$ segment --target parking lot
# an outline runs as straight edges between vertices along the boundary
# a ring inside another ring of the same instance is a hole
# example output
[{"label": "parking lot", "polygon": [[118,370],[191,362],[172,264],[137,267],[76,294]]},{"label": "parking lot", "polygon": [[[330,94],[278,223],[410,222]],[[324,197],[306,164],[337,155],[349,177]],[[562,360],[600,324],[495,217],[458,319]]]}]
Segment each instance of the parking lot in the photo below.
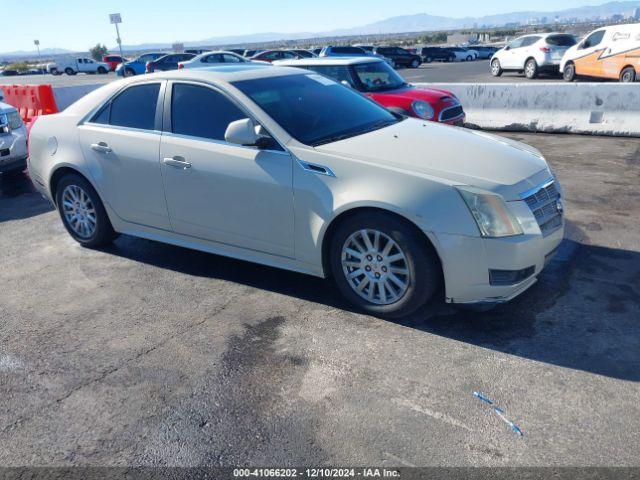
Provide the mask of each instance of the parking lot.
[{"label": "parking lot", "polygon": [[[562,82],[561,76],[542,75],[537,79],[529,80],[522,75],[515,72],[506,72],[500,77],[493,77],[490,72],[488,60],[477,60],[479,61],[447,63],[436,62],[428,64],[423,64],[417,69],[399,69],[399,73],[409,82],[458,83],[476,82],[483,83],[491,83],[504,82],[509,83],[550,81],[555,82]],[[120,79],[114,72],[107,75],[96,75],[78,74],[74,76],[69,76],[65,74],[59,76],[47,75],[34,75],[11,77],[0,77],[0,84],[26,84],[33,85],[46,83],[56,87],[63,86],[86,85],[106,83]]]},{"label": "parking lot", "polygon": [[[402,322],[385,321],[353,312],[330,283],[314,278],[125,236],[104,250],[82,249],[67,235],[54,209],[33,191],[28,177],[0,177],[0,247],[2,251],[0,302],[0,465],[227,465],[534,466],[640,466],[640,192],[640,140],[569,135],[508,134],[542,150],[565,188],[568,233],[559,253],[532,289],[511,303],[486,313],[456,310],[440,302]],[[521,438],[471,394],[477,389],[496,401],[525,433]],[[424,66],[425,72],[466,68],[465,64]],[[82,76],[53,78],[76,82]]]}]

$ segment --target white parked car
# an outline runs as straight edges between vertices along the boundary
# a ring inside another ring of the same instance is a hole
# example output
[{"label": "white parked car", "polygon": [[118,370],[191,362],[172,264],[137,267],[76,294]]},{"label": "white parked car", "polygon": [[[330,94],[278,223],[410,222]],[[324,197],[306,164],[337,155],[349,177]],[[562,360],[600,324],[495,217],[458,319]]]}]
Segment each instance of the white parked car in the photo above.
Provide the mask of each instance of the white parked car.
[{"label": "white parked car", "polygon": [[392,114],[357,92],[326,77],[302,69],[249,65],[163,72],[110,84],[94,91],[59,114],[41,117],[31,131],[29,171],[36,187],[57,206],[66,230],[82,245],[92,247],[109,243],[119,232],[322,277],[332,277],[345,297],[366,312],[387,317],[402,317],[420,308],[434,296],[443,280],[447,302],[458,304],[494,304],[510,300],[532,286],[563,238],[564,225],[560,185],[541,154],[532,147],[500,137]]},{"label": "white parked car", "polygon": [[46,65],[47,72],[56,75],[60,75],[65,72],[68,75],[76,75],[77,73],[100,74],[108,74],[110,66],[104,62],[99,62],[89,58],[79,57],[77,58],[71,57],[59,59],[55,62],[50,63]]},{"label": "white parked car", "polygon": [[209,67],[222,64],[227,65],[236,65],[242,63],[247,63],[251,61],[248,59],[235,53],[226,51],[211,51],[200,54],[190,60],[178,63],[178,69],[188,69]]},{"label": "white parked car", "polygon": [[490,63],[491,72],[493,76],[501,76],[504,71],[513,71],[524,72],[525,76],[530,79],[536,78],[540,72],[547,72],[558,74],[560,63],[566,51],[577,42],[573,35],[561,33],[550,33],[548,34],[536,34],[519,37],[494,54]]},{"label": "white parked car", "polygon": [[23,170],[26,168],[27,148],[27,130],[16,108],[0,101],[0,173],[4,174]]}]

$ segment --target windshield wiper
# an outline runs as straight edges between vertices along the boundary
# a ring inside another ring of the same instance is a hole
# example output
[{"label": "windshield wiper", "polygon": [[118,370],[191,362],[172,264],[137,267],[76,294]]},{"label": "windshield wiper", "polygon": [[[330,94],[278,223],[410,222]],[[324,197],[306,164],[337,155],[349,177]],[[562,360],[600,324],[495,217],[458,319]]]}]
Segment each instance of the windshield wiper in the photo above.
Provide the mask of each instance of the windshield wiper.
[{"label": "windshield wiper", "polygon": [[392,120],[383,120],[376,122],[362,130],[360,130],[353,132],[341,134],[317,141],[312,143],[312,146],[318,146],[326,144],[335,142],[367,133],[374,131],[399,122],[402,119],[394,119]]}]

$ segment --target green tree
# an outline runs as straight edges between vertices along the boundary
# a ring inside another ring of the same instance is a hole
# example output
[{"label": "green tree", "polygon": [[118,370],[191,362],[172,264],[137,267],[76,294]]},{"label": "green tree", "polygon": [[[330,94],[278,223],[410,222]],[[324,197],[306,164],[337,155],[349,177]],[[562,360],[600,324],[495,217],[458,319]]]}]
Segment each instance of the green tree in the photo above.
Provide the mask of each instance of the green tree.
[{"label": "green tree", "polygon": [[108,54],[108,50],[106,46],[99,43],[98,42],[95,46],[88,50],[92,58],[97,61],[101,61],[104,55]]}]

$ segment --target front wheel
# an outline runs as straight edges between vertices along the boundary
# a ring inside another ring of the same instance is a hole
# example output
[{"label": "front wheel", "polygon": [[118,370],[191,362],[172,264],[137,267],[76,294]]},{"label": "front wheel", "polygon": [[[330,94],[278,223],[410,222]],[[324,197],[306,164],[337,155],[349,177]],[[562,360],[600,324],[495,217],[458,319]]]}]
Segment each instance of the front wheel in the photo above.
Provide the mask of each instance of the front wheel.
[{"label": "front wheel", "polygon": [[627,67],[622,70],[622,71],[619,78],[620,82],[625,83],[632,83],[636,81],[636,72],[634,68],[635,67]]},{"label": "front wheel", "polygon": [[526,62],[524,72],[527,79],[535,79],[538,75],[538,66],[535,60],[536,59],[530,59]]},{"label": "front wheel", "polygon": [[136,75],[135,71],[132,68],[128,67],[126,68],[125,68],[123,73],[124,77],[131,77]]},{"label": "front wheel", "polygon": [[98,247],[111,243],[117,235],[112,226],[102,203],[97,193],[86,179],[76,174],[68,174],[61,179],[56,189],[56,204],[63,223],[69,234],[80,244],[87,247]]},{"label": "front wheel", "polygon": [[468,61],[468,62],[473,60],[474,59],[473,56],[469,55],[466,57],[466,61]]},{"label": "front wheel", "polygon": [[420,66],[420,61],[418,59],[414,59],[411,63],[411,67],[415,69],[419,68]]},{"label": "front wheel", "polygon": [[576,78],[576,73],[575,66],[573,63],[569,63],[565,65],[563,72],[563,79],[567,82],[573,82]]},{"label": "front wheel", "polygon": [[399,318],[409,315],[425,305],[433,296],[439,284],[441,270],[438,259],[421,234],[405,221],[392,215],[378,212],[361,212],[341,222],[331,239],[330,252],[331,271],[337,285],[343,295],[358,308],[370,314],[388,318]]},{"label": "front wheel", "polygon": [[497,59],[493,59],[491,63],[491,72],[494,77],[499,77],[502,75],[503,71],[499,60]]},{"label": "front wheel", "polygon": [[430,57],[425,57],[425,63],[432,63],[432,58]]}]

